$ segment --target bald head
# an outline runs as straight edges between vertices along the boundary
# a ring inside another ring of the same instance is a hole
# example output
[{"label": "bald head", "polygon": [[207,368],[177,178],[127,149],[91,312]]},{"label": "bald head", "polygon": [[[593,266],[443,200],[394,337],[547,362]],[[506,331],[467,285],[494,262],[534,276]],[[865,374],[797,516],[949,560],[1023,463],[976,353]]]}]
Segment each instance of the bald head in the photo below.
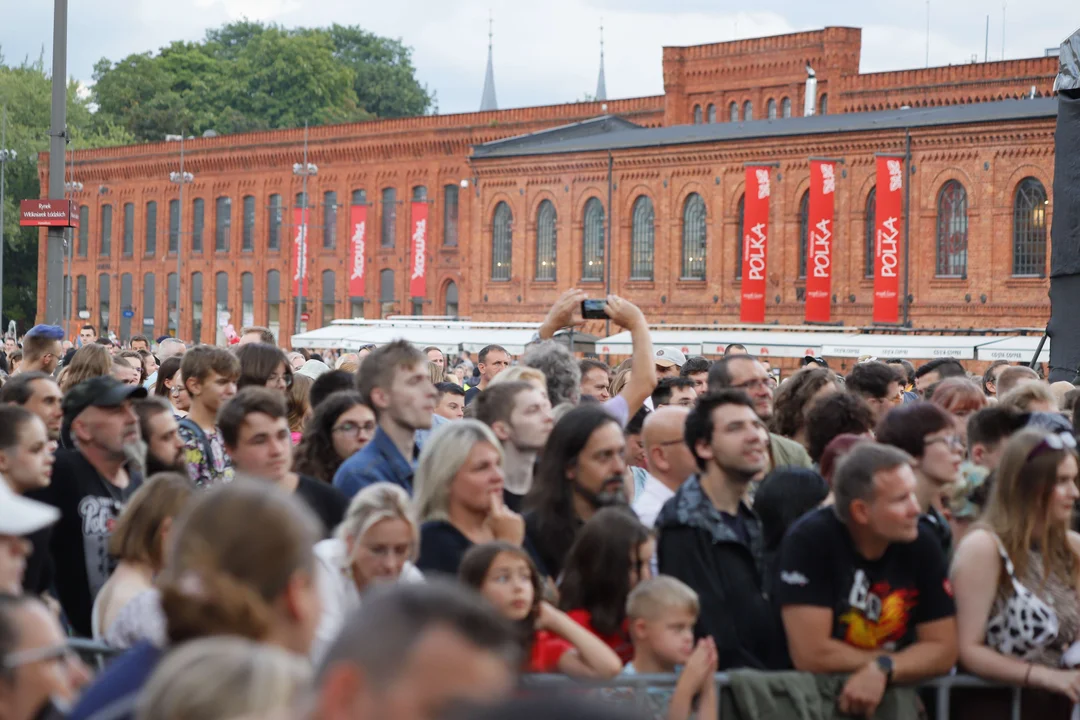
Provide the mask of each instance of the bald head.
[{"label": "bald head", "polygon": [[642,431],[642,440],[646,452],[648,471],[656,478],[674,491],[696,471],[696,464],[693,456],[684,440],[686,419],[690,412],[690,408],[682,406],[669,405],[661,407],[649,414],[644,423]]},{"label": "bald head", "polygon": [[184,343],[176,339],[168,338],[159,343],[157,355],[158,359],[161,363],[171,357],[182,355],[186,349]]}]

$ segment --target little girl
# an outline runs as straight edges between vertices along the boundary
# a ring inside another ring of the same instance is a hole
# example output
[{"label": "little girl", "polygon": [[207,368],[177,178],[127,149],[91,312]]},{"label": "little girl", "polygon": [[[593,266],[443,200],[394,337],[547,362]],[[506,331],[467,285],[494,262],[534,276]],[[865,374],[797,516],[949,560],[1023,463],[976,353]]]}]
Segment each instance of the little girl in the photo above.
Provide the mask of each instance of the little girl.
[{"label": "little girl", "polygon": [[504,542],[493,542],[475,546],[466,553],[459,568],[459,579],[466,585],[476,589],[505,617],[518,624],[525,658],[525,673],[560,673],[576,677],[606,679],[615,677],[621,670],[622,664],[617,655],[600,639],[542,598],[543,580],[529,555],[520,547]]}]

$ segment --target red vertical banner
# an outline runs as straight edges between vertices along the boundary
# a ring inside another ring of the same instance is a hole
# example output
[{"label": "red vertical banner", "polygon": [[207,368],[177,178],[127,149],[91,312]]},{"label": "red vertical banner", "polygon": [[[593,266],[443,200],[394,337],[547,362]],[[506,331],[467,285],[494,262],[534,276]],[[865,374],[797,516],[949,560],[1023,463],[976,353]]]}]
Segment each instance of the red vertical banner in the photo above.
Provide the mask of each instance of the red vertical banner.
[{"label": "red vertical banner", "polygon": [[414,201],[411,205],[411,236],[412,266],[410,278],[410,296],[414,298],[422,298],[426,296],[426,244],[428,221],[428,204],[423,201]]},{"label": "red vertical banner", "polygon": [[294,232],[292,293],[293,297],[308,296],[308,239],[307,235],[308,225],[308,208],[295,207],[293,211],[293,228]]},{"label": "red vertical banner", "polygon": [[771,171],[770,167],[748,166],[746,170],[746,182],[743,225],[744,231],[742,256],[743,260],[741,294],[741,322],[760,323],[765,321],[766,269]]},{"label": "red vertical banner", "polygon": [[805,320],[809,322],[829,322],[831,318],[831,262],[833,247],[835,201],[835,161],[813,160],[810,164],[810,188],[807,236],[807,264]]},{"label": "red vertical banner", "polygon": [[873,322],[890,323],[899,323],[899,246],[901,231],[901,212],[904,175],[902,158],[878,156],[877,160],[875,222],[875,263],[873,309]]},{"label": "red vertical banner", "polygon": [[352,205],[350,209],[350,256],[349,293],[350,297],[363,297],[365,293],[365,264],[366,242],[366,221],[367,209],[366,205]]}]

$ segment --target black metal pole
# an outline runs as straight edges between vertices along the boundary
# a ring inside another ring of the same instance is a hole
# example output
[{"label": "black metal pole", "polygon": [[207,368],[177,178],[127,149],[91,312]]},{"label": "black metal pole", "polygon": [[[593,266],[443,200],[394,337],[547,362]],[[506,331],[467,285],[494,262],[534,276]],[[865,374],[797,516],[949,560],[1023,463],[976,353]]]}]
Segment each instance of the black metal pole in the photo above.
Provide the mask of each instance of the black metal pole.
[{"label": "black metal pole", "polygon": [[[67,136],[66,117],[68,0],[55,0],[54,9],[52,83],[49,171],[49,198],[55,200],[65,200],[65,160]],[[62,321],[65,228],[61,227],[49,227],[47,233],[45,282],[46,286],[45,321],[50,324],[59,325]],[[105,328],[100,328],[100,335],[107,336]]]},{"label": "black metal pole", "polygon": [[[609,151],[608,156],[607,195],[607,216],[605,262],[605,295],[611,294],[612,236],[612,226],[614,222],[614,216],[612,204],[613,192],[613,155]],[[605,323],[605,337],[609,337],[611,333],[610,318]]]},{"label": "black metal pole", "polygon": [[903,325],[910,328],[910,294],[909,289],[910,267],[910,201],[911,195],[910,191],[911,179],[911,137],[910,130],[906,131],[905,154],[904,208],[905,217],[904,222],[904,276]]}]

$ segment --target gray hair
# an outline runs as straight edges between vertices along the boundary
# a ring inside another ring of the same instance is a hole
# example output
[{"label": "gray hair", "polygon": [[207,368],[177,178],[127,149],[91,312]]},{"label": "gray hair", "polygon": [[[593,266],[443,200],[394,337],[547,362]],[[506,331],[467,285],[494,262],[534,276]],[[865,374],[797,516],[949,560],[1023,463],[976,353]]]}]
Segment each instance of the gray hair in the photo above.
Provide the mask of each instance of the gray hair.
[{"label": "gray hair", "polygon": [[203,720],[225,720],[242,716],[266,717],[277,711],[289,709],[310,685],[312,672],[306,659],[276,647],[233,636],[220,636],[194,640],[183,644],[164,659],[152,675],[138,701],[136,717],[140,720],[163,718],[199,718]]},{"label": "gray hair", "polygon": [[450,486],[454,478],[464,465],[474,445],[483,442],[492,445],[498,452],[501,462],[503,458],[502,446],[492,430],[485,424],[477,420],[465,419],[445,424],[434,431],[425,444],[419,460],[414,478],[414,516],[418,525],[433,520],[448,520]]},{"label": "gray hair", "polygon": [[538,369],[544,374],[547,384],[549,399],[554,407],[566,401],[576,405],[580,399],[581,372],[578,361],[574,359],[569,349],[553,340],[548,340],[530,346],[521,361],[524,365]]},{"label": "gray hair", "polygon": [[414,559],[419,543],[418,527],[409,512],[410,499],[406,491],[399,486],[386,482],[379,482],[364,488],[352,499],[345,516],[335,531],[335,537],[348,544],[361,538],[375,525],[383,520],[394,519],[403,520],[409,524],[413,537],[413,548],[410,559]]},{"label": "gray hair", "polygon": [[868,501],[872,499],[874,492],[874,476],[879,472],[905,465],[912,466],[914,461],[909,454],[895,447],[878,443],[866,442],[858,444],[841,460],[834,473],[832,483],[835,500],[835,509],[837,514],[844,523],[851,523],[850,507],[852,502],[856,500]]},{"label": "gray hair", "polygon": [[185,352],[186,348],[185,343],[173,338],[168,338],[161,342],[158,346],[157,356],[160,362],[163,362],[170,357],[181,355]]}]

